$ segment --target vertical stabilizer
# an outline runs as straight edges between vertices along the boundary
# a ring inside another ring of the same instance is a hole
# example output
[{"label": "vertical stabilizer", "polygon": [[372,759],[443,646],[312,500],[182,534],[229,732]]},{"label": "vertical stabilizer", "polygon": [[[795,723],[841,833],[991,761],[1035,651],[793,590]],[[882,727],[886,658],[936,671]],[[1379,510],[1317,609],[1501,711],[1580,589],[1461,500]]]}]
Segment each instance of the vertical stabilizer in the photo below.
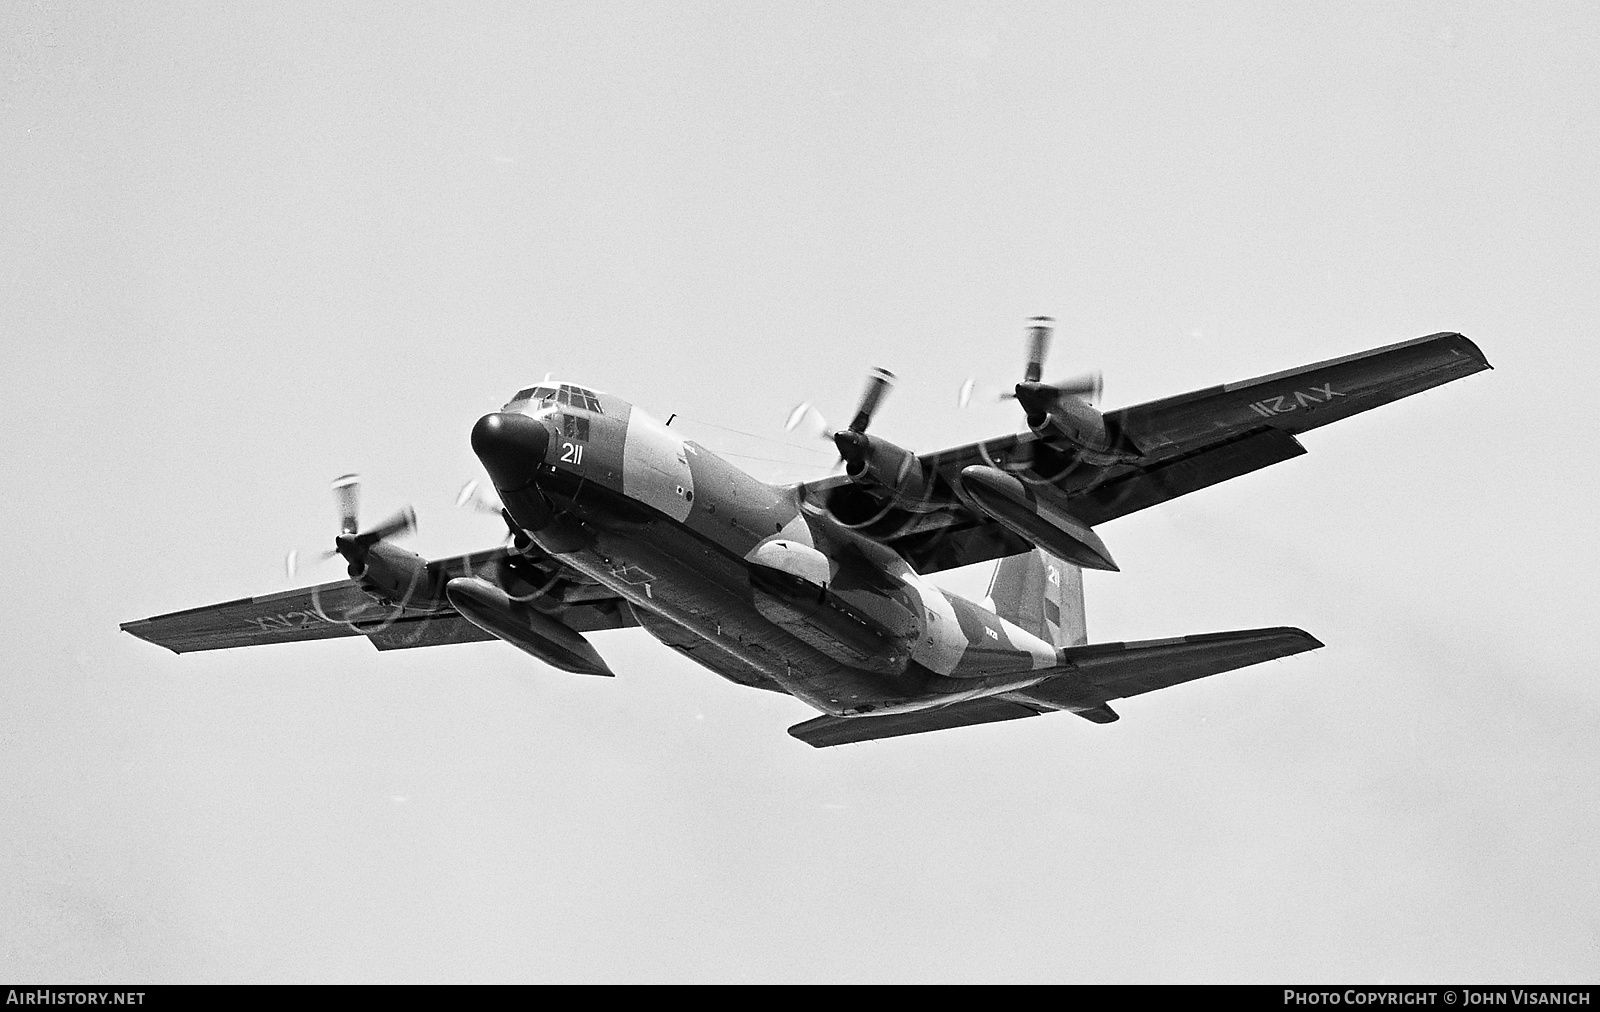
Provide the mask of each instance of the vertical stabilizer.
[{"label": "vertical stabilizer", "polygon": [[1039,549],[1002,559],[995,572],[988,594],[997,614],[1057,647],[1077,646],[1087,643],[1081,569]]}]

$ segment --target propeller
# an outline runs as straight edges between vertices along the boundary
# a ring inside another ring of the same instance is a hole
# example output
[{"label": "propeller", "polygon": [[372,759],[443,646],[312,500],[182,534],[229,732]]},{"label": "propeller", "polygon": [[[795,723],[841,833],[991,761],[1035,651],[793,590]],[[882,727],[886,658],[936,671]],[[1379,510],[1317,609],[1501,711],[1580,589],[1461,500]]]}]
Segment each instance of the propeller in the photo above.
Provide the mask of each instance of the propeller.
[{"label": "propeller", "polygon": [[[1045,360],[1048,356],[1053,336],[1054,319],[1040,316],[1030,319],[1023,381],[1010,390],[997,393],[997,401],[1018,400],[1029,416],[1030,424],[1048,414],[1063,398],[1072,397],[1090,403],[1098,400],[1103,390],[1103,377],[1097,370],[1053,383],[1041,382]],[[974,379],[969,378],[962,385],[958,394],[958,404],[964,409],[980,389]]]},{"label": "propeller", "polygon": [[500,517],[507,524],[508,532],[503,544],[514,548],[519,552],[527,549],[530,541],[508,514],[492,486],[486,486],[474,478],[464,484],[458,494],[455,505],[459,508]]},{"label": "propeller", "polygon": [[1073,397],[1089,402],[1098,399],[1103,389],[1102,375],[1097,371],[1054,383],[1041,383],[1043,365],[1052,339],[1054,320],[1048,317],[1034,317],[1030,322],[1027,358],[1023,382],[1017,385],[1009,395],[1002,395],[1002,399],[1017,399],[1029,416],[1030,424],[1047,413],[1064,398]]},{"label": "propeller", "polygon": [[1025,371],[1024,381],[1033,383],[1040,382],[1044,360],[1047,356],[1053,335],[1053,319],[1048,317],[1035,317],[1030,320],[1027,360]]},{"label": "propeller", "polygon": [[357,474],[351,473],[336,478],[332,483],[332,491],[340,513],[341,520],[340,535],[353,535],[357,533],[358,527],[357,515],[359,506],[360,490],[360,479]]},{"label": "propeller", "polygon": [[882,368],[873,368],[870,372],[856,413],[847,430],[859,434],[865,432],[882,401],[895,382],[894,373]]},{"label": "propeller", "polygon": [[[318,554],[319,562],[341,556],[345,558],[351,578],[359,577],[365,569],[367,556],[372,547],[382,541],[415,533],[417,521],[414,509],[408,505],[402,508],[371,529],[360,532],[358,519],[360,492],[360,477],[355,474],[347,474],[333,480],[332,490],[340,519],[340,530],[333,549]],[[290,550],[285,557],[286,576],[293,579],[298,567],[298,551]]]},{"label": "propeller", "polygon": [[491,487],[487,490],[478,480],[474,479],[465,483],[460,490],[455,502],[457,508],[467,509],[474,512],[489,514],[498,516],[502,514],[503,505]]},{"label": "propeller", "polygon": [[816,428],[818,436],[833,441],[838,449],[841,461],[852,463],[859,461],[867,446],[864,435],[881,403],[895,382],[894,373],[882,368],[873,368],[870,372],[855,414],[848,426],[842,430],[833,430],[824,416],[809,402],[802,402],[791,411],[785,425],[785,431],[792,431],[809,419]]}]

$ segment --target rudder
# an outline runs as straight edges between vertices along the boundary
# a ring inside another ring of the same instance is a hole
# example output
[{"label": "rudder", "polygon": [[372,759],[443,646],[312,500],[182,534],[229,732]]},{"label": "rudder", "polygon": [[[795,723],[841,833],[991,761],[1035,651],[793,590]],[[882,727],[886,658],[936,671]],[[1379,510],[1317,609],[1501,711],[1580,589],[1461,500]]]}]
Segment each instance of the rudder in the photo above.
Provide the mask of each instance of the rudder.
[{"label": "rudder", "polygon": [[1002,559],[996,569],[988,594],[997,614],[1057,647],[1079,646],[1087,643],[1082,576],[1081,568],[1036,548],[1031,552]]}]

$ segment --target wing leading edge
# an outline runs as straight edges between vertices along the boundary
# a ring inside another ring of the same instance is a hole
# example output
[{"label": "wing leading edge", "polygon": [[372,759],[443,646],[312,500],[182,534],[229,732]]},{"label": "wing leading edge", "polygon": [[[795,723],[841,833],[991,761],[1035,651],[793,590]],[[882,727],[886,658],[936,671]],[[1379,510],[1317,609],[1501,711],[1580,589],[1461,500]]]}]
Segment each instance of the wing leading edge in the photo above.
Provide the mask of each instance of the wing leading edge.
[{"label": "wing leading edge", "polygon": [[[121,624],[122,631],[177,653],[365,635],[379,651],[492,640],[496,637],[470,623],[445,602],[427,607],[379,604],[350,579],[195,608]],[[636,625],[633,614],[619,599],[567,572],[558,561],[499,549],[429,562],[440,584],[456,576],[481,575],[520,599],[529,601],[577,633]]]},{"label": "wing leading edge", "polygon": [[[999,468],[1024,478],[1042,494],[1050,494],[1077,519],[1094,526],[1305,453],[1296,435],[1490,368],[1480,348],[1460,333],[1440,333],[1248,380],[1216,386],[1108,412],[1104,419],[1120,460],[1096,465],[1051,448],[1030,431],[921,455],[922,464],[934,478],[935,501],[918,510],[887,509],[866,533],[893,547],[924,574],[984,562],[1029,550],[1033,546],[986,516],[978,516],[953,494],[962,469],[975,465]],[[805,485],[803,491],[820,502],[849,481],[835,476]]]},{"label": "wing leading edge", "polygon": [[1175,639],[1103,644],[1066,648],[1057,674],[1024,691],[927,710],[877,716],[867,715],[851,717],[822,716],[790,727],[789,734],[817,748],[1028,717],[1065,709],[1100,724],[1119,719],[1108,702],[1322,647],[1322,643],[1302,630],[1282,627],[1187,636]]}]

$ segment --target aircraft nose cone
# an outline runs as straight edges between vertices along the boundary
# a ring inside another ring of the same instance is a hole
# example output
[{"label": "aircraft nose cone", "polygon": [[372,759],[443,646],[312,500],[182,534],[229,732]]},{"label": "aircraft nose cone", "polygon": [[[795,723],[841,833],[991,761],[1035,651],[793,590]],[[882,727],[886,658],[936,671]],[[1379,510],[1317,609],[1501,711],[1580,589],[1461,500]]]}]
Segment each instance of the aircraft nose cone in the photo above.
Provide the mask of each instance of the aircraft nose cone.
[{"label": "aircraft nose cone", "polygon": [[525,487],[532,481],[544,459],[549,443],[549,432],[542,423],[519,413],[491,413],[480,418],[471,432],[471,446],[485,467],[497,489],[504,491],[514,491]]}]

